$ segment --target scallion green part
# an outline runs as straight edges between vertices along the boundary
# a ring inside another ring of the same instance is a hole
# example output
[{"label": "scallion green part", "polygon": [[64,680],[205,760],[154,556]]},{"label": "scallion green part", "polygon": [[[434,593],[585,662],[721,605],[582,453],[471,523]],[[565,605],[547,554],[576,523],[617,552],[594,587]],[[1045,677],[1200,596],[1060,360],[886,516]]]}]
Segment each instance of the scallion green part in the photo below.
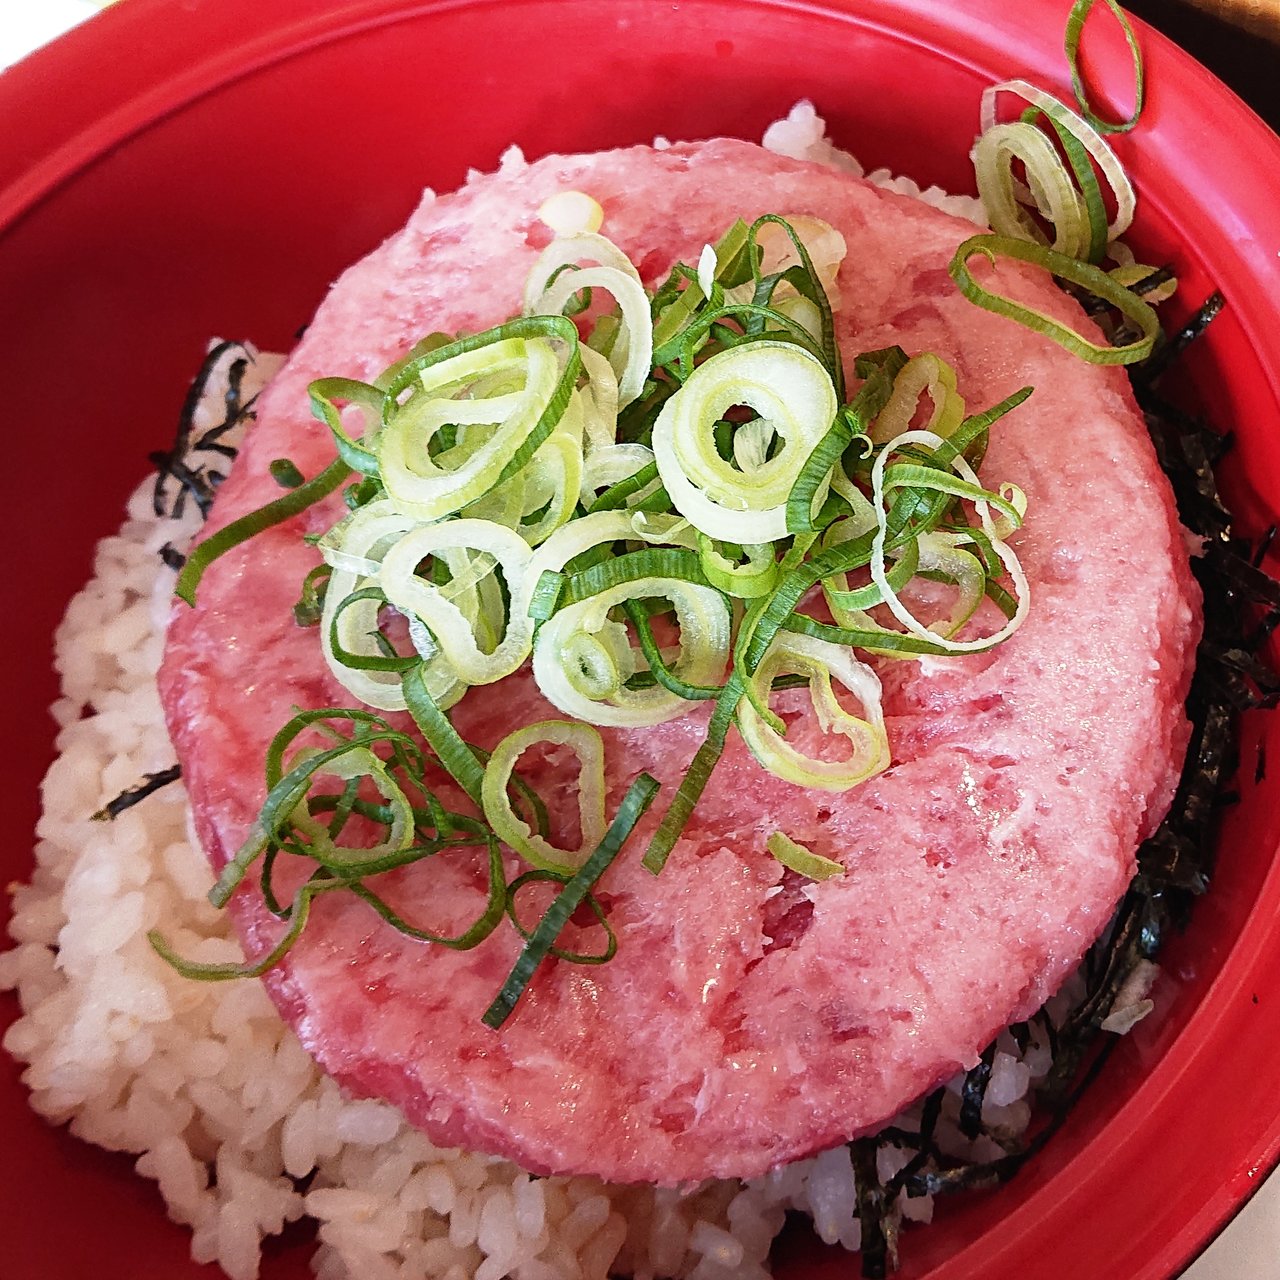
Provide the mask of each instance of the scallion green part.
[{"label": "scallion green part", "polygon": [[221,556],[269,528],[285,523],[335,491],[351,473],[350,467],[339,458],[312,478],[286,494],[223,527],[197,545],[188,556],[175,585],[175,594],[189,605],[194,605],[199,584],[208,566]]},{"label": "scallion green part", "polygon": [[573,876],[569,878],[533,932],[498,995],[483,1016],[483,1021],[495,1030],[501,1027],[514,1010],[538,966],[546,957],[570,918],[621,851],[623,845],[653,801],[659,789],[658,781],[643,772],[632,782],[600,844]]},{"label": "scallion green part", "polygon": [[1143,57],[1135,34],[1126,14],[1116,0],[1101,0],[1120,25],[1131,55],[1134,73],[1134,107],[1131,115],[1124,121],[1109,121],[1102,118],[1093,110],[1080,66],[1080,44],[1085,26],[1096,5],[1098,0],[1075,0],[1068,15],[1064,43],[1066,56],[1070,67],[1073,90],[1082,114],[1101,133],[1122,133],[1133,129],[1141,116],[1145,100],[1145,79]]},{"label": "scallion green part", "polygon": [[406,674],[403,684],[408,709],[419,729],[443,766],[477,807],[481,807],[484,768],[473,749],[458,735],[447,715],[430,695],[425,683],[423,664],[418,664]]},{"label": "scallion green part", "polygon": [[312,900],[320,894],[346,887],[340,879],[311,879],[297,891],[289,917],[289,927],[269,950],[256,960],[243,962],[200,962],[187,960],[174,951],[159,930],[148,931],[148,941],[157,954],[177,972],[188,979],[208,982],[260,977],[279,964],[298,940],[308,923]]},{"label": "scallion green part", "polygon": [[305,478],[296,465],[289,458],[278,458],[271,462],[268,469],[273,479],[283,488],[291,490],[297,488],[305,482]]},{"label": "scallion green part", "polygon": [[840,863],[814,853],[779,831],[772,834],[766,842],[767,849],[782,865],[808,879],[822,881],[845,873],[845,867]]},{"label": "scallion green part", "polygon": [[[587,893],[584,902],[606,934],[605,948],[598,952],[578,952],[552,946],[548,954],[553,958],[563,960],[569,963],[593,965],[607,963],[616,955],[618,946],[616,934],[609,922],[604,909],[594,895]],[[517,912],[516,902],[519,891],[530,883],[547,882],[562,886],[567,883],[568,877],[548,870],[536,869],[524,873],[510,883],[507,904],[507,914],[517,931],[527,941],[532,939],[534,932],[523,924]]]},{"label": "scallion green part", "polygon": [[[1045,336],[1090,363],[1106,365],[1132,364],[1150,356],[1161,333],[1159,321],[1152,307],[1139,296],[1096,267],[1058,253],[1045,246],[1003,236],[982,234],[971,237],[960,245],[950,264],[950,273],[963,294],[978,306],[1016,321]],[[1093,342],[1068,326],[1039,311],[986,290],[973,277],[968,262],[977,255],[994,265],[1000,256],[1034,264],[1077,286],[1114,307],[1135,326],[1140,335],[1133,341],[1117,347]]]},{"label": "scallion green part", "polygon": [[684,829],[724,751],[728,733],[745,689],[736,673],[730,678],[717,697],[704,741],[699,747],[643,858],[643,866],[655,875],[660,874],[674,846]]}]

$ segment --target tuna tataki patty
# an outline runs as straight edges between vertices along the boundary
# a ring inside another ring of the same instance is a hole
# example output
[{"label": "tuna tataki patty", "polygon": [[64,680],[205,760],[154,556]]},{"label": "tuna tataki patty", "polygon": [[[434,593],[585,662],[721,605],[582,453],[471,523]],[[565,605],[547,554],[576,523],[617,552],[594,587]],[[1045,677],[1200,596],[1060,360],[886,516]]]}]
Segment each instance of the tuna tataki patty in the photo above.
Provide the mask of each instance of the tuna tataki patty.
[{"label": "tuna tataki patty", "polygon": [[[306,384],[320,375],[372,378],[427,331],[480,331],[517,313],[523,280],[543,241],[535,210],[556,190],[583,189],[604,206],[606,231],[654,281],[740,218],[771,212],[816,214],[846,235],[838,331],[845,358],[894,343],[949,359],[972,411],[1031,383],[1033,397],[994,429],[982,476],[1023,486],[1030,514],[1015,542],[1034,593],[1027,624],[995,653],[882,667],[893,767],[859,789],[837,796],[800,789],[762,771],[736,736],[660,879],[639,866],[651,818],[600,884],[621,946],[609,965],[546,964],[500,1033],[479,1021],[520,950],[509,927],[465,954],[405,940],[349,894],[321,895],[301,945],[265,980],[278,1006],[319,1062],[355,1093],[390,1099],[436,1141],[506,1155],[530,1170],[666,1182],[754,1174],[878,1126],[916,1096],[974,1059],[1001,1027],[1032,1012],[1080,960],[1132,877],[1135,849],[1167,808],[1186,741],[1184,707],[1199,609],[1173,504],[1121,371],[1090,367],[1013,323],[973,308],[952,286],[945,267],[970,224],[829,170],[725,141],[511,164],[443,199],[427,198],[403,230],[340,278],[260,406],[258,420],[214,507],[211,530],[280,494],[267,464],[287,456],[312,475],[333,457],[329,433],[309,416]],[[224,557],[205,576],[196,609],[176,606],[160,685],[201,838],[215,867],[238,848],[263,799],[263,751],[294,708],[351,704],[326,671],[316,631],[295,626],[289,610],[316,553],[301,540],[337,518],[336,500]],[[706,706],[678,721],[638,731],[604,730],[612,807],[641,768],[662,780],[661,812],[705,730]],[[482,865],[464,860],[397,871],[379,884],[402,913],[437,930],[461,927],[481,910]],[[468,695],[454,717],[465,738],[489,748],[515,726],[553,714],[526,672]],[[776,829],[847,865],[847,874],[814,888],[798,881],[764,850]],[[248,884],[231,906],[248,955],[261,955],[280,928]],[[1008,270],[1003,287],[1057,317],[1083,324],[1074,306],[1035,271]]]}]

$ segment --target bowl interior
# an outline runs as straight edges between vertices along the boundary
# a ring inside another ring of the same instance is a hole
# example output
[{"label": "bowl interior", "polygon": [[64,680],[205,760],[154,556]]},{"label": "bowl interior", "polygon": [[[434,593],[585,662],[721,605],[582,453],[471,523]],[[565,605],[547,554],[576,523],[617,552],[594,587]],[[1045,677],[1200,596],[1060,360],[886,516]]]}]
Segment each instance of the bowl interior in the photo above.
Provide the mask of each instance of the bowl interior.
[{"label": "bowl interior", "polygon": [[[146,453],[168,442],[186,384],[213,334],[286,350],[339,270],[404,221],[424,184],[447,191],[516,142],[530,155],[724,133],[753,138],[802,96],[814,100],[837,140],[862,159],[956,191],[972,189],[968,157],[984,85],[1016,73],[1069,93],[1059,40],[1066,3],[914,5],[910,0],[692,0],[673,6],[642,0],[284,2],[269,15],[244,0],[190,7],[131,0],[0,80],[0,103],[11,120],[48,112],[75,125],[0,159],[0,294],[11,317],[0,365],[15,423],[0,515],[13,557],[12,661],[3,670],[12,838],[2,856],[7,877],[28,876],[40,776],[51,757],[49,638],[67,598],[89,574],[92,543],[118,525],[124,496],[147,470]],[[1127,1038],[1064,1132],[1008,1188],[940,1207],[937,1223],[904,1241],[903,1280],[957,1280],[1002,1274],[1166,1276],[1178,1268],[1217,1227],[1280,1148],[1280,1068],[1269,1051],[1280,1017],[1259,980],[1280,950],[1265,921],[1280,897],[1272,856],[1280,841],[1280,770],[1258,776],[1256,751],[1280,746],[1274,723],[1248,724],[1239,802],[1225,817],[1216,888],[1168,952],[1157,1012]],[[1143,210],[1136,238],[1149,259],[1178,264],[1184,312],[1220,286],[1230,305],[1186,361],[1190,393],[1239,436],[1230,476],[1242,521],[1257,533],[1280,511],[1280,311],[1251,284],[1270,266],[1265,245],[1280,243],[1280,219],[1266,208],[1264,154],[1280,165],[1280,147],[1237,101],[1183,55],[1145,31],[1151,94],[1142,127],[1117,145],[1139,184]],[[16,1280],[89,1274],[113,1277],[214,1275],[186,1260],[186,1233],[166,1223],[153,1189],[127,1175],[127,1161],[89,1150],[30,1115],[13,1061],[1,1055],[0,1115],[11,1139],[0,1162],[0,1197],[24,1210],[11,1221],[5,1272]],[[848,1262],[791,1242],[783,1251],[780,1276],[848,1275]],[[1106,37],[1089,45],[1099,84],[1127,84],[1124,47]],[[272,1250],[267,1276],[304,1275],[307,1249],[299,1242]],[[152,40],[131,80],[111,56]],[[61,1228],[71,1205],[82,1221],[74,1235]]]}]

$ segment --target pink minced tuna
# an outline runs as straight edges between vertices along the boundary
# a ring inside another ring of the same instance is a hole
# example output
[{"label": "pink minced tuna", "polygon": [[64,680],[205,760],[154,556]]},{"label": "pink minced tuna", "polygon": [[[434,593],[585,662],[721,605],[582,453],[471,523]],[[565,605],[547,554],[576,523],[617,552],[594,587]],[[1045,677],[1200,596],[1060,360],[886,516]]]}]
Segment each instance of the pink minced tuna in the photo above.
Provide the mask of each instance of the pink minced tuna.
[{"label": "pink minced tuna", "polygon": [[[884,668],[892,769],[844,796],[803,790],[762,772],[736,737],[660,879],[640,868],[643,837],[628,846],[601,886],[621,946],[609,965],[547,964],[500,1033],[479,1020],[521,949],[509,926],[468,954],[405,940],[351,895],[323,895],[301,944],[266,982],[281,1011],[322,1065],[355,1093],[390,1099],[437,1142],[507,1155],[527,1169],[667,1182],[758,1173],[880,1125],[914,1097],[968,1064],[1001,1027],[1032,1012],[1081,959],[1133,874],[1135,847],[1165,812],[1186,741],[1183,702],[1198,625],[1196,596],[1174,508],[1121,371],[1090,367],[1013,323],[974,308],[954,290],[945,266],[971,225],[835,172],[724,141],[511,164],[442,200],[428,198],[403,230],[340,279],[261,405],[258,422],[214,509],[213,528],[280,494],[267,464],[289,456],[309,475],[331,460],[330,434],[309,415],[306,384],[322,374],[371,378],[427,331],[479,331],[517,312],[523,280],[545,236],[534,211],[557,190],[583,189],[604,206],[606,231],[653,281],[739,218],[772,211],[823,217],[847,236],[839,330],[845,356],[895,343],[951,360],[971,410],[1032,383],[1034,397],[995,428],[983,476],[1023,486],[1031,511],[1016,545],[1034,589],[1025,627],[995,653]],[[350,703],[325,670],[316,630],[295,627],[289,610],[316,555],[301,539],[336,518],[337,503],[262,536],[209,571],[196,608],[177,607],[160,685],[203,844],[219,867],[240,844],[263,798],[262,754],[293,709]],[[462,928],[481,909],[481,862],[465,859],[397,872],[380,886],[405,916],[440,931]],[[612,804],[641,768],[659,777],[668,800],[704,730],[706,711],[645,731],[605,731]],[[550,711],[524,673],[468,695],[454,716],[463,736],[484,746]],[[818,886],[797,881],[764,850],[776,829],[845,864],[847,874]],[[248,885],[232,905],[247,953],[261,955],[280,928]],[[1074,306],[1035,272],[1017,270],[1004,285],[1053,315],[1082,324]]]}]

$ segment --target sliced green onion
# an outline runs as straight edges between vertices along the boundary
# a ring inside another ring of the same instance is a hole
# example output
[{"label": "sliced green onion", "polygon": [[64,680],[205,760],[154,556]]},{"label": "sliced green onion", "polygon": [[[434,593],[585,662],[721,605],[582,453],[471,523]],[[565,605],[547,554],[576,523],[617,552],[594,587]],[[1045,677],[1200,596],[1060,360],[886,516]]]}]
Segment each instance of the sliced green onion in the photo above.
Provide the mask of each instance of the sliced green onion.
[{"label": "sliced green onion", "polygon": [[725,556],[722,550],[723,545],[698,531],[697,537],[701,569],[708,582],[726,594],[741,599],[754,599],[771,594],[779,576],[779,569],[772,545],[767,543],[748,545],[740,549],[745,563],[736,563]]},{"label": "sliced green onion", "polygon": [[[642,668],[620,624],[609,619],[610,610],[636,600],[655,597],[670,601],[680,633],[680,650],[671,673],[679,684],[708,686],[717,682],[725,670],[730,650],[732,614],[724,595],[700,580],[697,557],[684,549],[649,549],[613,559],[566,580],[558,612],[540,626],[533,650],[533,671],[541,693],[558,709],[588,723],[632,727],[656,724],[679,716],[687,710],[685,699],[660,683],[647,688],[628,687],[627,680]],[[583,634],[600,638],[592,654],[599,663],[614,663],[607,697],[588,696],[572,670],[583,654],[572,641]]]},{"label": "sliced green onion", "polygon": [[351,892],[367,904],[388,924],[398,932],[417,941],[443,946],[455,950],[470,950],[485,940],[502,921],[508,893],[501,852],[497,841],[491,837],[485,841],[488,856],[487,867],[489,886],[484,910],[476,920],[459,934],[451,935],[429,931],[409,923],[389,906],[382,898],[364,884],[359,882],[349,885]]},{"label": "sliced green onion", "polygon": [[661,872],[670,853],[685,827],[723,753],[728,732],[744,693],[744,685],[735,671],[730,677],[717,698],[703,743],[699,747],[671,803],[650,843],[643,860],[644,867],[655,875]]},{"label": "sliced green onion", "polygon": [[573,190],[564,190],[556,193],[544,201],[538,210],[538,218],[560,235],[569,235],[581,232],[596,232],[603,222],[603,209],[596,200],[584,192]]},{"label": "sliced green onion", "polygon": [[382,796],[389,812],[386,838],[370,846],[339,846],[329,827],[308,816],[301,805],[295,806],[288,819],[293,829],[304,837],[308,856],[331,872],[346,878],[375,874],[400,864],[400,856],[413,845],[415,818],[412,808],[404,792],[391,776],[385,763],[366,746],[350,744],[336,753],[310,749],[299,754],[293,771],[320,761],[308,776],[308,781],[320,775],[331,776],[344,781],[368,780]]},{"label": "sliced green onion", "polygon": [[[564,721],[543,721],[522,727],[503,739],[494,749],[484,771],[481,793],[482,810],[495,835],[537,868],[561,874],[573,874],[602,840],[606,829],[605,812],[604,748],[600,734],[586,724]],[[509,787],[517,760],[529,747],[544,743],[569,747],[579,758],[578,808],[583,842],[578,850],[567,850],[551,844],[519,817],[512,808]]]},{"label": "sliced green onion", "polygon": [[[766,293],[771,299],[776,291],[775,281],[785,281],[817,309],[819,321],[817,339],[824,364],[832,378],[838,400],[843,400],[845,393],[843,366],[836,341],[833,316],[821,275],[815,267],[806,241],[785,218],[775,214],[764,214],[754,222],[750,230],[750,242],[757,245],[762,234],[766,236],[766,246],[771,233],[766,229],[777,226],[791,242],[791,249],[779,264],[780,270],[772,274],[763,274],[764,251],[761,266],[756,267],[756,302],[762,301]],[[824,247],[824,257],[830,267],[837,268],[844,252],[832,242],[829,249]],[[817,219],[811,219],[811,230],[816,223],[842,244],[844,238],[831,227]],[[796,266],[784,266],[793,254],[799,260]],[[830,277],[833,282],[835,273],[833,268]]]},{"label": "sliced green onion", "polygon": [[822,881],[844,874],[846,868],[842,864],[815,853],[792,840],[781,831],[771,834],[766,843],[766,848],[783,866],[811,880]]},{"label": "sliced green onion", "polygon": [[268,470],[273,479],[283,488],[289,490],[295,489],[305,482],[305,478],[296,465],[289,458],[276,458],[269,465]]},{"label": "sliced green onion", "polygon": [[[385,407],[385,394],[380,388],[353,379],[330,377],[313,381],[307,388],[313,415],[328,426],[333,436],[339,456],[353,471],[369,476],[378,476],[377,458],[370,448],[380,427]],[[353,439],[343,426],[341,412],[334,402],[340,400],[359,407],[366,415],[366,429],[360,440]]]},{"label": "sliced green onion", "polygon": [[[1109,235],[1109,222],[1101,187],[1095,174],[1090,153],[1068,126],[1053,116],[1045,116],[1063,150],[1075,182],[1087,221],[1088,229],[1087,251],[1077,255],[1084,260],[1098,265],[1107,255]],[[1044,113],[1034,107],[1027,107],[1022,116],[1023,123],[1038,123]]]},{"label": "sliced green onion", "polygon": [[[1098,268],[1058,254],[1045,247],[1002,236],[978,234],[960,245],[950,265],[950,274],[969,301],[990,311],[1010,318],[1044,335],[1092,364],[1132,364],[1149,356],[1161,331],[1155,312],[1144,300]],[[1119,347],[1095,344],[1070,327],[1034,309],[987,291],[973,279],[968,267],[969,258],[981,255],[994,265],[999,255],[1041,266],[1054,275],[1078,285],[1118,309],[1137,327],[1141,335],[1134,341]]]},{"label": "sliced green onion", "polygon": [[631,784],[599,846],[566,883],[535,929],[498,995],[482,1018],[486,1025],[498,1030],[512,1013],[539,964],[545,958],[569,919],[614,860],[656,795],[660,785],[649,775],[643,772]]},{"label": "sliced green onion", "polygon": [[[795,633],[777,639],[751,678],[759,698],[766,703],[774,678],[786,674],[800,674],[808,680],[814,712],[823,731],[847,738],[853,750],[845,760],[833,761],[811,758],[796,749],[760,717],[752,700],[744,698],[738,708],[738,726],[743,738],[759,763],[777,777],[800,786],[836,792],[845,791],[889,767],[889,749],[880,702],[881,686],[872,669],[854,659],[847,649]],[[832,676],[858,698],[863,714],[857,717],[845,711],[833,693]]]},{"label": "sliced green onion", "polygon": [[556,428],[519,473],[467,507],[464,515],[492,519],[514,529],[531,546],[536,546],[571,519],[582,495],[584,479],[582,440],[582,401],[575,395]]},{"label": "sliced green onion", "polygon": [[995,124],[980,135],[973,154],[978,190],[992,227],[997,233],[1035,243],[1047,243],[1047,237],[1019,200],[1014,175],[1015,161],[1024,167],[1029,190],[1028,201],[1033,201],[1037,212],[1054,227],[1053,250],[1073,258],[1085,258],[1092,235],[1084,202],[1075,188],[1068,171],[1048,135],[1027,122]]},{"label": "sliced green onion", "polygon": [[613,509],[632,504],[627,501],[634,496],[641,498],[648,496],[661,486],[651,449],[639,443],[604,445],[594,449],[588,455],[583,466],[583,490],[599,496],[589,505],[592,511]]},{"label": "sliced green onion", "polygon": [[[613,295],[621,311],[623,326],[609,359],[617,378],[618,404],[624,407],[639,396],[651,366],[653,339],[649,303],[636,268],[626,256],[606,238],[590,231],[557,238],[541,253],[525,284],[524,305],[525,315],[558,314],[573,295],[582,289],[603,288]],[[596,261],[600,266],[563,271],[564,267],[585,260]]]},{"label": "sliced green onion", "polygon": [[657,683],[676,696],[686,701],[699,701],[719,697],[722,685],[694,685],[682,680],[675,674],[654,638],[649,618],[635,600],[627,600],[623,606],[636,631],[649,673]]},{"label": "sliced green onion", "polygon": [[[381,589],[373,590],[383,554],[417,523],[384,500],[361,507],[319,541],[320,552],[334,565],[321,614],[321,639],[323,652],[331,673],[362,703],[388,712],[406,708],[400,678],[401,667],[375,661],[381,657],[378,615],[387,598]],[[456,701],[467,688],[442,659],[433,662],[432,684],[435,697],[443,701]],[[369,666],[362,660],[375,660]]]},{"label": "sliced green onion", "polygon": [[[1104,229],[1105,242],[1115,241],[1129,229],[1135,213],[1136,195],[1124,168],[1095,126],[1046,92],[1026,80],[1014,79],[988,88],[983,94],[980,111],[980,138],[996,127],[999,98],[1002,93],[1016,96],[1047,117],[1061,140],[1079,189],[1078,196],[1083,203],[1080,211],[1089,234],[1075,237],[1076,243],[1064,251],[1069,255],[1094,261],[1087,250],[1095,246],[1099,231],[1093,224],[1102,203],[1091,168],[1086,171],[1087,160],[1092,160],[1108,183],[1115,201],[1115,213]],[[987,201],[988,192],[995,189],[992,172],[977,164],[979,191],[993,219],[992,228],[998,232],[1004,229],[994,221],[995,209]],[[1045,161],[1043,182],[1050,181],[1047,170],[1054,169],[1065,182],[1065,172],[1056,156]],[[1049,216],[1046,204],[1037,202],[1041,213]],[[1043,241],[1043,237],[1033,233],[1031,238]],[[1072,253],[1070,248],[1080,248],[1082,252]],[[1020,235],[1016,230],[1004,234]],[[1025,128],[1034,127],[1024,120]]]},{"label": "sliced green onion", "polygon": [[[865,625],[869,627],[874,625],[865,612],[884,601],[879,585],[872,582],[860,588],[850,589],[846,572],[830,573],[821,583],[825,599],[836,621],[845,626]],[[920,539],[916,538],[895,550],[894,564],[887,571],[888,581],[895,591],[900,591],[915,577],[920,565]],[[824,539],[824,547],[834,546],[865,534],[865,528],[844,538]]]},{"label": "sliced green onion", "polygon": [[787,529],[792,533],[813,532],[817,529],[814,519],[814,506],[820,506],[822,491],[856,437],[865,433],[870,422],[883,410],[890,397],[895,380],[908,361],[906,354],[899,346],[861,358],[858,372],[867,379],[851,403],[841,411],[802,466],[787,499],[785,517]]},{"label": "sliced green onion", "polygon": [[[377,579],[389,602],[406,615],[418,619],[427,628],[455,675],[469,685],[492,683],[516,671],[530,653],[533,625],[527,613],[527,600],[533,584],[526,581],[531,554],[527,543],[516,533],[488,521],[464,518],[415,528],[399,539],[384,555]],[[422,560],[456,549],[488,554],[502,571],[514,601],[504,636],[494,649],[486,653],[479,647],[473,621],[439,588],[416,572]]]},{"label": "sliced green onion", "polygon": [[[993,505],[1012,520],[1015,527],[1022,521],[1017,501],[987,493],[976,483],[976,477],[962,455],[951,458],[951,465],[959,474],[958,478],[945,477],[938,469],[913,466],[890,468],[886,465],[894,450],[916,443],[935,448],[946,444],[940,437],[924,431],[911,431],[901,435],[877,458],[872,471],[872,502],[877,511],[882,511],[886,492],[897,485],[915,488],[936,485],[939,491],[972,498],[981,521],[983,531],[1014,584],[1018,605],[1014,616],[992,635],[968,641],[953,640],[920,623],[901,600],[888,579],[884,555],[890,528],[887,519],[882,520],[874,534],[869,568],[873,580],[880,589],[885,604],[910,633],[922,639],[935,639],[948,653],[982,652],[1003,641],[1021,625],[1029,608],[1030,589],[1016,554],[1000,537],[991,512]],[[928,472],[939,479],[932,481],[927,480]]]},{"label": "sliced green onion", "polygon": [[284,523],[320,501],[338,488],[352,471],[347,464],[339,458],[304,484],[286,494],[224,526],[198,544],[188,556],[175,585],[175,594],[189,605],[194,605],[199,584],[207,567],[222,555],[267,529]]},{"label": "sliced green onion", "polygon": [[[657,314],[653,332],[653,343],[655,348],[671,342],[686,326],[700,305],[707,300],[707,296],[695,274],[682,291],[675,293],[672,301],[667,302],[662,289],[654,299],[654,307]],[[748,265],[748,256],[751,252],[747,224],[739,218],[712,247],[716,259],[715,280],[721,283],[731,280],[738,269]]]},{"label": "sliced green onion", "polygon": [[292,612],[296,624],[303,627],[318,626],[322,615],[324,602],[331,575],[330,566],[323,564],[311,569],[304,579],[298,601],[294,604]]},{"label": "sliced green onion", "polygon": [[965,400],[958,394],[954,368],[932,353],[923,353],[908,360],[893,378],[891,392],[867,434],[875,444],[884,444],[911,427],[921,395],[928,395],[933,405],[933,412],[922,427],[944,438],[950,436],[965,417]]},{"label": "sliced green onion", "polygon": [[[609,923],[604,910],[594,895],[588,893],[584,902],[606,934],[606,942],[604,951],[589,953],[571,951],[552,945],[548,954],[552,957],[569,963],[589,965],[608,963],[616,955],[618,947],[616,934]],[[516,898],[520,890],[530,883],[547,882],[562,885],[566,882],[566,877],[547,870],[532,870],[522,874],[512,881],[508,889],[506,912],[517,931],[527,941],[533,937],[534,931],[527,928],[519,918],[516,909]]]},{"label": "sliced green onion", "polygon": [[1104,133],[1118,133],[1130,131],[1136,124],[1143,110],[1145,95],[1144,68],[1141,50],[1128,18],[1116,0],[1103,0],[1107,7],[1119,22],[1132,57],[1135,81],[1134,92],[1135,104],[1131,116],[1126,120],[1117,122],[1104,120],[1095,113],[1090,104],[1079,63],[1079,47],[1084,27],[1097,0],[1075,0],[1067,19],[1064,46],[1071,73],[1073,91],[1085,117],[1095,128]]},{"label": "sliced green onion", "polygon": [[[514,321],[430,352],[405,366],[390,387],[384,402],[383,426],[374,443],[380,476],[390,498],[402,510],[422,520],[441,520],[518,474],[551,434],[569,407],[582,366],[576,329],[568,318],[544,315]],[[459,428],[466,428],[466,442],[432,456],[433,441],[444,441]]]},{"label": "sliced green onion", "polygon": [[619,405],[619,389],[616,375],[608,359],[586,345],[580,345],[579,350],[586,381],[580,391],[580,398],[584,406],[584,429],[589,452],[614,444],[616,440]]},{"label": "sliced green onion", "polygon": [[184,959],[171,948],[161,932],[152,929],[147,935],[148,941],[157,954],[184,978],[200,981],[221,981],[261,977],[281,962],[304,931],[309,918],[311,902],[318,894],[347,887],[341,879],[311,879],[297,891],[289,915],[289,927],[269,950],[256,960],[241,963],[231,962],[205,963]]},{"label": "sliced green onion", "polygon": [[[820,362],[793,344],[764,340],[733,347],[706,360],[665,404],[653,429],[653,451],[664,486],[677,510],[706,536],[740,544],[758,544],[776,541],[787,535],[787,500],[807,459],[829,430],[837,408],[834,385]],[[733,406],[746,404],[759,415],[758,437],[777,438],[777,451],[769,458],[738,456],[737,468],[721,457],[715,447],[713,427]],[[814,492],[818,503],[825,494],[824,484]]]},{"label": "sliced green onion", "polygon": [[449,719],[432,698],[425,684],[422,666],[407,672],[403,684],[407,707],[416,724],[440,762],[478,808],[483,808],[482,795],[484,767],[472,749],[457,733]]}]

